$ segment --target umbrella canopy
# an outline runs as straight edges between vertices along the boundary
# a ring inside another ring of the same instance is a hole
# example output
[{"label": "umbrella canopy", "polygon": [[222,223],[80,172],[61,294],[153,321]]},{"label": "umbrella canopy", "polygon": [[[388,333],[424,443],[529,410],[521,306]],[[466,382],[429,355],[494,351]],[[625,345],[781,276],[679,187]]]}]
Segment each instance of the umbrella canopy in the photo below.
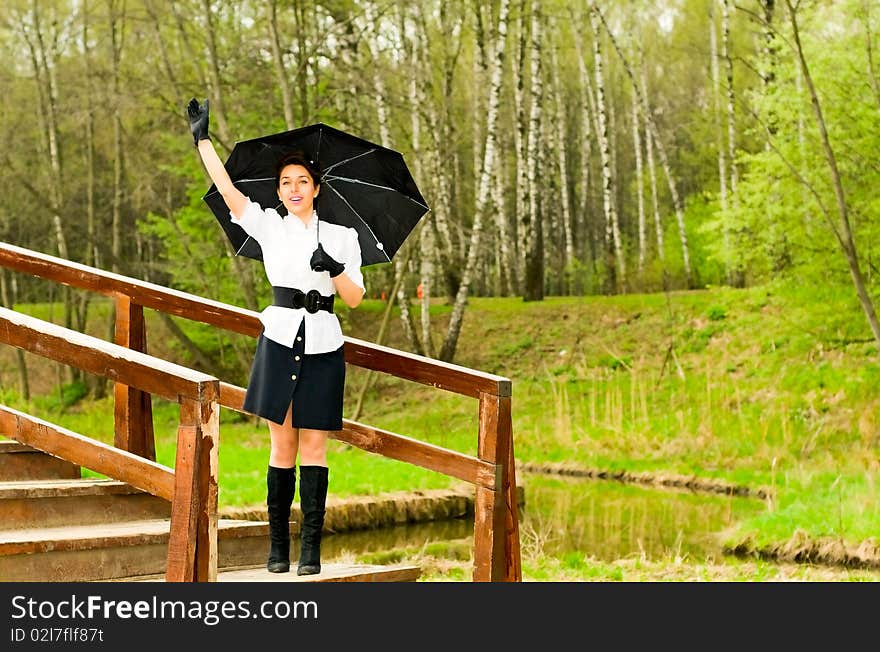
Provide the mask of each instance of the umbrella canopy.
[{"label": "umbrella canopy", "polygon": [[[225,165],[235,187],[264,209],[275,208],[282,216],[287,213],[277,194],[275,166],[282,156],[293,150],[300,150],[314,160],[322,171],[321,190],[316,202],[319,219],[357,229],[363,265],[389,262],[418,222],[429,209],[400,153],[318,122],[309,126],[236,143]],[[257,242],[230,220],[228,207],[213,183],[204,198],[239,255],[262,260],[262,252]]]}]

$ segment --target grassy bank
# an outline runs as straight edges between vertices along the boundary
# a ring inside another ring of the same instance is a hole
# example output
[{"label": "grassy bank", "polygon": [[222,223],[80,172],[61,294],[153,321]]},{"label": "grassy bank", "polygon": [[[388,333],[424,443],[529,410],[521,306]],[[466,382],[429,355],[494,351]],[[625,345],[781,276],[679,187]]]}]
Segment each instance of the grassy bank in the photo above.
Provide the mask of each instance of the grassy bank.
[{"label": "grassy bank", "polygon": [[[778,285],[740,290],[721,288],[682,293],[614,297],[554,298],[528,303],[512,298],[469,300],[455,363],[511,377],[513,384],[513,423],[516,459],[531,462],[563,462],[589,469],[681,475],[758,488],[767,491],[767,510],[728,533],[728,544],[744,550],[771,550],[801,539],[838,541],[851,548],[870,549],[880,528],[877,479],[880,444],[880,368],[877,349],[851,292]],[[477,401],[378,375],[366,396],[359,421],[466,453],[475,453]],[[221,507],[262,504],[268,433],[262,423],[223,411],[220,448]],[[14,356],[6,349],[0,356],[4,402],[88,435],[112,441],[112,410],[109,401],[75,403],[55,390],[55,368],[28,355],[34,389],[45,393],[24,406],[15,393]],[[334,493],[340,495],[454,486],[448,478],[333,442],[330,453]],[[374,341],[385,304],[366,300],[358,310],[342,313],[347,335]],[[177,406],[155,401],[158,461],[172,465]],[[160,321],[148,313],[151,353],[187,363]],[[352,409],[367,373],[349,368],[347,411]],[[431,309],[438,344],[450,308],[439,303]],[[387,344],[407,350],[399,320],[393,320]],[[205,343],[213,336],[197,326],[186,326],[195,339]],[[45,306],[19,306],[21,310],[46,318]],[[98,309],[93,310],[96,333],[107,332]]]}]

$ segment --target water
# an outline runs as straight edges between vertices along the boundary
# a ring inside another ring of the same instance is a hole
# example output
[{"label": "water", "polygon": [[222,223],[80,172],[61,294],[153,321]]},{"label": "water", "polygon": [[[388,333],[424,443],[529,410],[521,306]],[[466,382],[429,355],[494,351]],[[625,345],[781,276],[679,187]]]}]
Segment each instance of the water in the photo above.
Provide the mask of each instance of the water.
[{"label": "water", "polygon": [[720,561],[723,555],[720,536],[723,531],[742,519],[765,510],[764,502],[754,499],[647,487],[609,481],[528,474],[522,479],[526,490],[526,502],[521,517],[521,546],[538,545],[550,556],[561,557],[575,553],[609,561],[636,556],[648,559],[660,559],[683,555],[691,559]]},{"label": "water", "polygon": [[[610,481],[524,473],[518,480],[525,490],[525,504],[520,511],[520,542],[524,551],[539,547],[549,556],[562,558],[573,554],[611,562],[623,558],[667,559],[671,556],[685,556],[691,560],[724,561],[720,538],[724,530],[742,519],[764,511],[764,503],[756,499],[639,486]],[[462,518],[433,522],[409,524],[375,530],[349,532],[326,536],[322,547],[328,559],[341,555],[384,551],[409,547],[420,547],[433,542],[473,540],[473,518]]]}]

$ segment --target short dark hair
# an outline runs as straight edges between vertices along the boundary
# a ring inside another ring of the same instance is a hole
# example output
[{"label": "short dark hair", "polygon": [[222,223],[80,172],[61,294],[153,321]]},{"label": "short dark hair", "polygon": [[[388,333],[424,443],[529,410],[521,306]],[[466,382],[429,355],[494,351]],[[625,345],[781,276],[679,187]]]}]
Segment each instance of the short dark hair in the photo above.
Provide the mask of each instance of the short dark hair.
[{"label": "short dark hair", "polygon": [[286,166],[291,165],[298,165],[304,167],[311,177],[316,187],[321,184],[322,173],[317,163],[304,152],[300,150],[295,150],[286,153],[279,159],[276,165],[276,187],[280,188],[281,173]]}]

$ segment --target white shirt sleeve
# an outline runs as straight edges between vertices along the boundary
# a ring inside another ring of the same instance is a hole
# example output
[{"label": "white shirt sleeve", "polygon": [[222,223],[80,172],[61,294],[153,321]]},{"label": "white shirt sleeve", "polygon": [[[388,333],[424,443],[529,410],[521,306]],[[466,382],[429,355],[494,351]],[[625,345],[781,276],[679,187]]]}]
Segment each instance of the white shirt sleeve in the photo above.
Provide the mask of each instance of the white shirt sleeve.
[{"label": "white shirt sleeve", "polygon": [[364,280],[361,268],[362,256],[357,231],[353,228],[348,227],[346,234],[346,240],[343,259],[341,262],[345,265],[345,272],[349,279],[365,291]]},{"label": "white shirt sleeve", "polygon": [[252,200],[248,199],[244,210],[240,218],[235,217],[230,211],[230,218],[232,222],[240,226],[247,234],[255,239],[259,243],[264,240],[268,232],[270,226],[270,218],[262,208]]}]

